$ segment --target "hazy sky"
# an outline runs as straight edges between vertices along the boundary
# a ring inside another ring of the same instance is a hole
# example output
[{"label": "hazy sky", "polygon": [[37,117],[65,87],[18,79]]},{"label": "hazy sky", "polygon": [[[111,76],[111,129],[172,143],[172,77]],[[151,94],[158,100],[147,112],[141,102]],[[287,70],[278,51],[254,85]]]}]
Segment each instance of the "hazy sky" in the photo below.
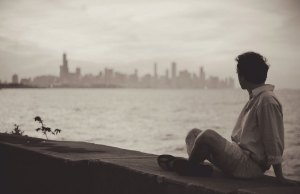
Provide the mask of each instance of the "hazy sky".
[{"label": "hazy sky", "polygon": [[268,82],[276,85],[280,88],[300,88],[300,1],[294,0],[212,0],[208,1],[198,0],[85,0],[0,0],[0,80],[10,80],[13,73],[17,73],[21,77],[25,77],[49,74],[58,75],[62,52],[67,52],[70,63],[69,67],[73,72],[76,67],[81,67],[83,73],[90,73],[97,74],[106,67],[110,67],[125,73],[132,73],[136,67],[141,74],[153,72],[153,63],[157,61],[159,74],[163,74],[173,61],[178,62],[178,69],[187,69],[193,72],[197,72],[200,65],[204,66],[207,75],[216,75],[222,78],[229,76],[236,77],[234,58],[240,53],[251,50],[259,52],[269,59],[270,68]]}]

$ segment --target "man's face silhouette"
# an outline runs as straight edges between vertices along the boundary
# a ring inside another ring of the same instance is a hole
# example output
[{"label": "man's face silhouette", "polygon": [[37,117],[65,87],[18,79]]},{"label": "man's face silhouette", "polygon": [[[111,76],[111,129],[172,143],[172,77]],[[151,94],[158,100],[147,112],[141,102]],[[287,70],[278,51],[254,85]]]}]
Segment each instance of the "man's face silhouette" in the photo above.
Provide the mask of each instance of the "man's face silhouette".
[{"label": "man's face silhouette", "polygon": [[240,85],[242,89],[247,89],[246,86],[246,81],[244,77],[238,73],[238,77]]}]

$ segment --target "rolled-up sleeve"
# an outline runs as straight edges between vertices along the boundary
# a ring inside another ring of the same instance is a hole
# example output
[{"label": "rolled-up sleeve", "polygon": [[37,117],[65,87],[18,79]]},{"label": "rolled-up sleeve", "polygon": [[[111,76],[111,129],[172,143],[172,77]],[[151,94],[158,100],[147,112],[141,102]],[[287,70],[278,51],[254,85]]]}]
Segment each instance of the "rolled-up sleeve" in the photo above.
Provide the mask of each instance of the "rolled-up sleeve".
[{"label": "rolled-up sleeve", "polygon": [[271,165],[278,164],[282,162],[282,158],[284,147],[284,135],[283,116],[281,108],[282,107],[278,104],[273,103],[270,103],[263,105],[258,112],[259,129],[261,130],[263,145],[264,145],[267,162],[267,164]]}]

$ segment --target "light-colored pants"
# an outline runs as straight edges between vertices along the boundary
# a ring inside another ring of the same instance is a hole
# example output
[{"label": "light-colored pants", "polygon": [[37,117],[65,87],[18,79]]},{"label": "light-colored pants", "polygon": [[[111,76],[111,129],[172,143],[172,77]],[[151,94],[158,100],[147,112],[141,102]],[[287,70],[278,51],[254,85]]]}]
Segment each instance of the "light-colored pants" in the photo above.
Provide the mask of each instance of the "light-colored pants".
[{"label": "light-colored pants", "polygon": [[[226,140],[226,144],[223,152],[217,155],[210,154],[207,160],[209,161],[224,172],[229,175],[238,178],[254,178],[262,176],[264,173],[259,165],[250,158],[248,153],[244,151],[234,142],[230,142],[224,138]],[[187,153],[188,153],[189,157],[195,144],[196,137],[201,133],[201,130],[193,129],[188,134],[186,138]]]}]

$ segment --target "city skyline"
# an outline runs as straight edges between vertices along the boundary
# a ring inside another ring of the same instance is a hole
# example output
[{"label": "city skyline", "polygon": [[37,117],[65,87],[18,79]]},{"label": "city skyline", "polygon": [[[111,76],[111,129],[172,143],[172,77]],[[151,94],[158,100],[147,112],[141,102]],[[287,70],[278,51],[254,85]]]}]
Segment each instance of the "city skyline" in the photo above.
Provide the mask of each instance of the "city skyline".
[{"label": "city skyline", "polygon": [[278,88],[300,88],[299,54],[300,46],[299,38],[300,4],[297,0],[267,0],[263,1],[255,0],[229,0],[225,1],[217,0],[208,1],[198,0],[177,1],[177,0],[154,1],[138,0],[118,0],[114,1],[98,0],[77,0],[73,1],[65,0],[45,1],[23,0],[1,0],[0,7],[0,79],[9,81],[14,73],[21,74],[25,77],[33,77],[39,74],[58,74],[56,64],[61,61],[57,58],[64,50],[73,57],[70,62],[75,66],[84,65],[84,74],[93,72],[107,66],[129,74],[132,69],[138,68],[141,74],[152,72],[152,65],[155,61],[159,65],[158,73],[162,73],[168,67],[170,62],[175,61],[189,71],[197,71],[199,65],[203,66],[208,74],[224,78],[230,76],[237,82],[235,56],[247,51],[256,51],[265,56],[268,60],[270,67],[267,83],[273,84]]},{"label": "city skyline", "polygon": [[15,74],[12,75],[11,82],[4,82],[4,87],[43,87],[47,88],[58,87],[69,88],[67,87],[76,88],[83,88],[87,87],[100,88],[170,88],[196,88],[200,89],[211,88],[234,88],[234,79],[231,77],[227,77],[223,80],[216,76],[207,76],[203,67],[204,66],[199,66],[198,72],[190,72],[185,69],[179,69],[176,62],[172,62],[170,68],[166,69],[164,74],[158,74],[158,65],[155,61],[153,64],[153,72],[142,75],[139,75],[139,70],[135,68],[132,74],[126,74],[112,68],[105,67],[103,71],[99,69],[98,73],[90,74],[81,74],[81,67],[76,67],[74,72],[69,69],[69,61],[66,53],[63,53],[62,58],[62,62],[59,68],[59,75],[40,75],[33,78],[26,78],[22,77],[19,82],[19,75]]}]

